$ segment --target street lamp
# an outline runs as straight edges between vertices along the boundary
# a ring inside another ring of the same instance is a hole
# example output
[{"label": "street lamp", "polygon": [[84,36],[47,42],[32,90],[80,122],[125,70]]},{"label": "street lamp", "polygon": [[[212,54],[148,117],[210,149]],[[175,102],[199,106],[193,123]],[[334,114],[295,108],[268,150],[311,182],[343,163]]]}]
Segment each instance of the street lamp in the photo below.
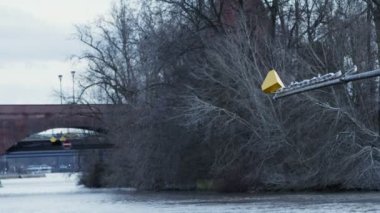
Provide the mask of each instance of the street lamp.
[{"label": "street lamp", "polygon": [[72,80],[73,86],[72,84],[73,89],[72,87],[72,94],[73,92],[72,96],[73,100],[73,104],[75,104],[75,93],[74,86],[75,88],[74,84],[75,86],[75,80],[74,79],[75,75],[75,71],[71,71],[72,76]]},{"label": "street lamp", "polygon": [[62,75],[58,75],[58,76],[60,83],[60,100],[61,106],[63,102],[62,101],[63,97],[62,96],[62,78],[63,76]]}]

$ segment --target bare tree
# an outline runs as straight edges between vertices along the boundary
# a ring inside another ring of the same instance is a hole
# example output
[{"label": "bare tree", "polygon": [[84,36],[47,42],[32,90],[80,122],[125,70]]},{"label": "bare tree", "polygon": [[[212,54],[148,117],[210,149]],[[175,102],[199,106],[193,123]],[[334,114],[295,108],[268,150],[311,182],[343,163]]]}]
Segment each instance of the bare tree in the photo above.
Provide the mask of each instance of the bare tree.
[{"label": "bare tree", "polygon": [[112,103],[127,103],[131,104],[136,103],[139,86],[141,80],[139,67],[139,63],[136,45],[137,36],[135,31],[136,19],[124,3],[119,5],[115,5],[112,10],[110,18],[100,18],[94,26],[77,26],[78,39],[87,46],[87,50],[77,57],[82,61],[86,61],[88,65],[88,74],[85,75],[85,83],[83,86],[83,92],[90,88],[96,87],[101,88]]},{"label": "bare tree", "polygon": [[115,7],[111,15],[90,26],[78,28],[79,39],[89,47],[80,58],[89,64],[85,88],[97,87],[111,103],[128,104],[109,121],[110,130],[107,138],[118,146],[104,163],[109,166],[108,176],[101,179],[107,184],[126,185],[146,189],[193,188],[198,179],[211,179],[216,187],[230,191],[245,191],[251,189],[348,189],[352,188],[379,189],[379,145],[375,142],[378,138],[375,94],[367,88],[374,88],[375,82],[358,83],[320,90],[275,102],[268,96],[263,94],[259,88],[268,70],[273,67],[278,70],[285,83],[339,70],[345,71],[355,65],[361,70],[372,69],[377,65],[374,30],[377,25],[375,18],[376,2],[339,0],[334,1],[301,0],[247,1],[162,0],[154,4],[146,0],[139,16],[128,11],[125,0]]}]

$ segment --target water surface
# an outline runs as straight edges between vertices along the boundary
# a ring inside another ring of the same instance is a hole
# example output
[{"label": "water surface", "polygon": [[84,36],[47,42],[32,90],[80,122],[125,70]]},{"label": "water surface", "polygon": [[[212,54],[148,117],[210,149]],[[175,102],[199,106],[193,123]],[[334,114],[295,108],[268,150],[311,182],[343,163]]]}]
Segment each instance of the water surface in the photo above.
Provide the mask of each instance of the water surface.
[{"label": "water surface", "polygon": [[45,178],[12,179],[2,180],[3,187],[0,190],[0,213],[10,212],[45,213],[51,212],[66,213],[89,212],[93,213],[102,212],[121,212],[150,213],[158,212],[183,213],[206,213],[255,212],[376,212],[380,212],[380,193],[309,193],[287,194],[262,194],[258,195],[236,194],[196,193],[159,193],[137,192],[130,189],[89,189],[76,185],[77,175],[54,174],[50,174]]}]

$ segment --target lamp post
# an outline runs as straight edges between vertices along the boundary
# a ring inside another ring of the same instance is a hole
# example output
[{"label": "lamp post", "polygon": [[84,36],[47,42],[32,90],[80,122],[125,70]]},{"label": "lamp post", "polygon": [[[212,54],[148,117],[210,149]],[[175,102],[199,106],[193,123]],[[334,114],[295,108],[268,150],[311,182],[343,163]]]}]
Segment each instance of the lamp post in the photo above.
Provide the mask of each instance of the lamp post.
[{"label": "lamp post", "polygon": [[75,80],[74,79],[75,75],[75,71],[71,71],[72,76],[72,80],[73,86],[72,84],[73,89],[72,87],[72,92],[73,104],[75,104],[75,89],[74,91],[75,85]]},{"label": "lamp post", "polygon": [[63,104],[62,99],[63,99],[62,94],[62,78],[63,76],[62,75],[58,75],[58,76],[60,83],[60,100],[61,106]]}]

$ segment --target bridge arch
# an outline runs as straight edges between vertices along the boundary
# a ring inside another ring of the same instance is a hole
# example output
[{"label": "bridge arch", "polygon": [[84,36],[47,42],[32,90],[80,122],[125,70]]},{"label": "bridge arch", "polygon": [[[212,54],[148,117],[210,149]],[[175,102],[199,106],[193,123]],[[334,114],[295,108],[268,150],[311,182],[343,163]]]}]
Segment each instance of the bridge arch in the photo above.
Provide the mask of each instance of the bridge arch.
[{"label": "bridge arch", "polygon": [[5,152],[9,148],[14,145],[19,141],[33,134],[46,130],[56,128],[74,128],[87,129],[95,131],[104,131],[104,116],[112,111],[115,106],[113,105],[0,105],[0,154]]}]

